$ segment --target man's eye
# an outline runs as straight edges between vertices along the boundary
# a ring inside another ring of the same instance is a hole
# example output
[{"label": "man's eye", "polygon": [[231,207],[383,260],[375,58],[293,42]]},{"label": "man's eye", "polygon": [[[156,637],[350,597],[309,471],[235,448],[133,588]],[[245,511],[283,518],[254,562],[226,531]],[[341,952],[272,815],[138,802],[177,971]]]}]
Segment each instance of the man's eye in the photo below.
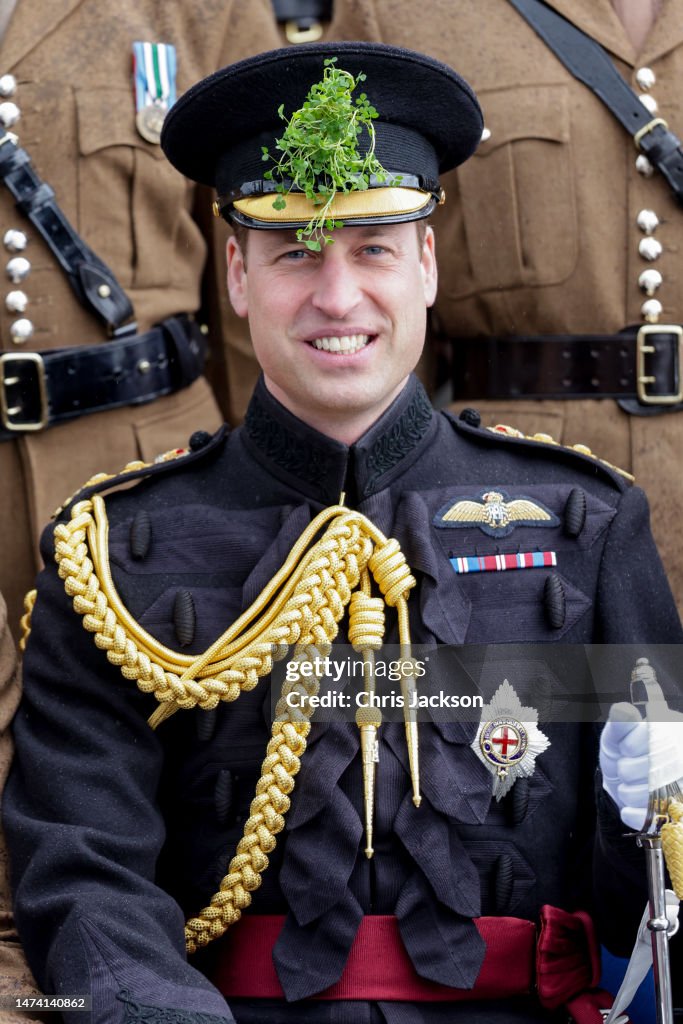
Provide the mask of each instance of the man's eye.
[{"label": "man's eye", "polygon": [[369,245],[364,248],[364,253],[371,255],[380,255],[385,254],[386,250],[383,246],[377,245]]},{"label": "man's eye", "polygon": [[283,253],[282,258],[286,260],[300,260],[306,258],[308,254],[307,250],[303,249],[293,250]]}]

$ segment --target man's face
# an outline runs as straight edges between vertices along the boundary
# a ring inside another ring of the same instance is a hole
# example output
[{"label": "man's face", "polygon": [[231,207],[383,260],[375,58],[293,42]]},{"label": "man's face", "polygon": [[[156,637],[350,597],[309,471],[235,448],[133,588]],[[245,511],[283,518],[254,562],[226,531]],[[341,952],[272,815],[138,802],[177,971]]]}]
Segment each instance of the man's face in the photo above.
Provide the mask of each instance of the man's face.
[{"label": "man's face", "polygon": [[426,309],[433,303],[437,287],[433,235],[429,228],[421,245],[414,222],[377,226],[347,227],[334,231],[334,241],[315,254],[296,240],[295,232],[286,230],[257,230],[249,231],[247,269],[239,246],[233,238],[228,245],[228,284],[231,301],[239,316],[248,316],[254,349],[270,392],[289,410],[315,428],[346,443],[353,443],[381,414],[399,393],[417,362],[424,344]]}]

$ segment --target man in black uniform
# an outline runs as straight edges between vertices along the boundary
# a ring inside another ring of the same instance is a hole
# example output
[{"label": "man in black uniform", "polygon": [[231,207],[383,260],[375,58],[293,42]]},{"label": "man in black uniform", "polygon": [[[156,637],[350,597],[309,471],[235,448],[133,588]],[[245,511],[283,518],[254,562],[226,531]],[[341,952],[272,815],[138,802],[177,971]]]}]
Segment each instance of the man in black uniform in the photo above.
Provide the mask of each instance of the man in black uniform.
[{"label": "man in black uniform", "polygon": [[[467,158],[482,133],[481,113],[470,89],[451,69],[418,54],[367,44],[337,44],[269,53],[223,70],[191,89],[168,116],[162,145],[183,174],[216,187],[219,209],[239,226],[228,250],[230,297],[238,313],[248,318],[263,373],[242,429],[191,438],[188,452],[87,485],[43,538],[45,560],[25,660],[25,699],[16,722],[17,755],[4,806],[16,891],[16,918],[31,966],[46,993],[92,998],[92,1021],[259,1022],[515,1022],[566,1019],[565,1003],[580,1021],[600,1020],[593,967],[570,970],[576,936],[589,927],[577,907],[595,910],[604,940],[626,953],[644,902],[644,868],[610,798],[592,785],[598,758],[592,728],[581,723],[539,723],[533,696],[575,683],[562,666],[573,658],[523,657],[520,643],[679,644],[681,627],[650,533],[645,498],[621,474],[589,454],[510,432],[481,430],[471,409],[458,419],[434,412],[412,372],[437,284],[433,236],[423,223],[439,199],[438,174]],[[274,722],[263,676],[293,642],[304,681],[315,649],[326,652],[348,605],[348,641],[367,658],[378,645],[378,602],[389,606],[387,632],[410,667],[409,639],[431,645],[503,644],[471,669],[487,700],[488,719],[422,723],[417,730],[359,714],[360,727],[377,730],[369,754],[353,724],[308,722],[279,708]],[[551,986],[544,985],[544,943],[568,951],[564,967],[550,961]],[[538,979],[531,977],[538,915],[544,919]],[[301,195],[312,166],[322,202]],[[368,800],[369,763],[377,760],[375,797]],[[321,138],[335,153],[318,160]],[[595,855],[595,896],[587,885]],[[83,1019],[63,1003],[64,1020]]]}]

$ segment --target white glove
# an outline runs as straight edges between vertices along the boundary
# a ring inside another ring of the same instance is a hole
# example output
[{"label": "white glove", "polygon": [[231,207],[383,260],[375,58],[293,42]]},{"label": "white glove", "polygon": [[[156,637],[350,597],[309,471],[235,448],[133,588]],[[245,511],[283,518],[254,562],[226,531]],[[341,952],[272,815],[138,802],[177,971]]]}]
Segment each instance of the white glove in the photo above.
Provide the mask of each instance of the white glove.
[{"label": "white glove", "polygon": [[619,808],[622,821],[630,828],[640,831],[645,823],[649,793],[670,783],[683,782],[683,715],[667,708],[663,702],[653,701],[648,709],[648,718],[644,721],[635,707],[626,702],[613,705],[602,733],[600,744],[600,765],[604,787]]}]

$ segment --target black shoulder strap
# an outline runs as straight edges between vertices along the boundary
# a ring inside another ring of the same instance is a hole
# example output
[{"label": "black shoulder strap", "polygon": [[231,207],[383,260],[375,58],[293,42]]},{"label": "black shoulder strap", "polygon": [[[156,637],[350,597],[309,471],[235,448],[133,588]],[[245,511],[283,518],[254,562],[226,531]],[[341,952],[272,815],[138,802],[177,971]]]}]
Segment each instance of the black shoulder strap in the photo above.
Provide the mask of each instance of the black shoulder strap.
[{"label": "black shoulder strap", "polygon": [[670,130],[662,118],[654,118],[620,74],[603,48],[595,41],[540,0],[508,0],[571,73],[595,93],[633,138],[636,146],[665,177],[679,202],[683,203],[683,152],[680,141]]},{"label": "black shoulder strap", "polygon": [[26,151],[18,145],[16,137],[0,128],[0,177],[15,199],[17,207],[34,225],[57,258],[80,302],[100,319],[112,334],[134,315],[132,304],[110,269],[84,242],[70,223],[57,203],[53,189],[37,174]]}]

